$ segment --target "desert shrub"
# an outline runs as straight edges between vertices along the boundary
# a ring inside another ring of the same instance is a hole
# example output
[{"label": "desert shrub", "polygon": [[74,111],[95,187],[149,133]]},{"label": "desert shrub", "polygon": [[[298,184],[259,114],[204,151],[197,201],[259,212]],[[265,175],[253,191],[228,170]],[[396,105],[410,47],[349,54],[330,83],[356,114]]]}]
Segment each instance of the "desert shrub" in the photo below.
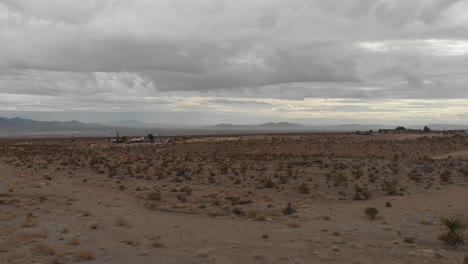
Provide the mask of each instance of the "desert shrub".
[{"label": "desert shrub", "polygon": [[289,227],[292,228],[297,228],[301,226],[298,222],[293,221],[289,221],[285,224]]},{"label": "desert shrub", "polygon": [[68,241],[69,246],[70,245],[76,245],[80,244],[81,241],[79,237],[76,236],[72,238]]},{"label": "desert shrub", "polygon": [[449,182],[451,177],[450,176],[450,172],[448,170],[444,171],[444,172],[440,174],[440,180],[445,183],[448,183]]},{"label": "desert shrub", "polygon": [[377,209],[374,207],[367,207],[365,210],[365,214],[369,216],[371,219],[375,219],[375,218],[379,213],[378,209]]},{"label": "desert shrub", "polygon": [[306,183],[302,183],[298,188],[299,193],[307,194],[310,193],[310,189],[307,185]]},{"label": "desert shrub", "polygon": [[255,218],[257,216],[258,212],[258,210],[253,208],[251,209],[249,209],[246,213],[246,217],[249,218]]},{"label": "desert shrub", "polygon": [[422,175],[419,173],[412,173],[409,177],[409,179],[416,182],[420,182],[422,179]]},{"label": "desert shrub", "polygon": [[221,174],[227,174],[229,167],[229,165],[227,164],[221,164],[219,168]]},{"label": "desert shrub", "polygon": [[448,228],[448,232],[443,234],[439,235],[439,239],[443,241],[448,245],[453,247],[457,247],[464,244],[463,231],[464,227],[465,227],[463,222],[460,217],[453,216],[451,217],[442,217],[440,220],[441,224]]},{"label": "desert shrub", "polygon": [[263,213],[260,213],[255,216],[255,220],[260,221],[266,221],[268,217],[267,215]]},{"label": "desert shrub", "polygon": [[291,203],[288,203],[287,207],[284,209],[283,210],[283,214],[286,215],[290,215],[296,213],[298,213],[296,212],[298,211],[293,208]]},{"label": "desert shrub", "polygon": [[161,194],[158,190],[157,192],[152,192],[147,195],[147,200],[154,201],[160,201],[161,199]]},{"label": "desert shrub", "polygon": [[191,195],[193,190],[190,186],[187,185],[183,187],[180,189],[180,192],[183,192],[187,195]]},{"label": "desert shrub", "polygon": [[374,183],[378,178],[378,176],[376,174],[372,173],[371,172],[368,176],[369,181],[372,183]]},{"label": "desert shrub", "polygon": [[240,169],[239,169],[242,174],[245,174],[248,169],[248,166],[245,164],[241,164]]},{"label": "desert shrub", "polygon": [[264,178],[261,180],[261,184],[262,183],[264,188],[274,188],[276,185],[276,183],[269,178]]},{"label": "desert shrub", "polygon": [[94,258],[94,254],[92,252],[84,251],[78,251],[73,254],[76,262],[85,261],[93,260]]},{"label": "desert shrub", "polygon": [[177,168],[176,169],[176,175],[179,176],[184,176],[186,174],[187,170],[188,169],[184,166],[181,167]]},{"label": "desert shrub", "polygon": [[362,169],[358,169],[358,170],[352,172],[352,174],[355,179],[359,179],[364,175],[364,171]]},{"label": "desert shrub", "polygon": [[164,248],[166,247],[164,243],[159,240],[154,240],[156,241],[151,242],[150,246],[156,248]]},{"label": "desert shrub", "polygon": [[211,217],[225,216],[225,213],[222,211],[209,211],[211,212],[207,212],[207,215]]},{"label": "desert shrub", "polygon": [[232,210],[232,212],[238,216],[244,216],[245,214],[245,213],[242,209],[238,207],[234,207]]},{"label": "desert shrub", "polygon": [[124,218],[120,217],[116,220],[115,225],[118,226],[128,228],[132,227],[131,226],[128,220],[127,220]]},{"label": "desert shrub", "polygon": [[383,188],[387,195],[397,195],[398,193],[398,189],[395,181],[391,182],[389,182],[385,181],[384,184]]},{"label": "desert shrub", "polygon": [[334,178],[333,180],[334,182],[334,186],[336,187],[340,185],[342,183],[346,183],[348,179],[347,178],[347,177],[340,173],[341,174],[337,174]]},{"label": "desert shrub", "polygon": [[44,243],[40,242],[37,242],[31,246],[31,252],[36,255],[58,255],[60,254],[56,248],[49,244]]},{"label": "desert shrub", "polygon": [[370,199],[371,195],[371,194],[367,186],[365,185],[362,187],[358,185],[355,185],[355,194],[353,200],[366,200]]}]

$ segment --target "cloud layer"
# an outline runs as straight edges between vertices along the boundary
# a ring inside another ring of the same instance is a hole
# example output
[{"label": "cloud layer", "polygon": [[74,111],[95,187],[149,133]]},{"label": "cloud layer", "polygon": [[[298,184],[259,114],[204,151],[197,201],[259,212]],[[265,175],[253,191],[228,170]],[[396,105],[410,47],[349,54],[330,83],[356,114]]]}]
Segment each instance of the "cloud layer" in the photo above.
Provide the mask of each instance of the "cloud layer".
[{"label": "cloud layer", "polygon": [[[226,117],[227,121],[245,120],[247,115],[253,121],[294,118],[305,123],[321,118],[340,120],[344,117],[359,114],[368,121],[383,122],[382,112],[394,116],[392,122],[406,118],[404,113],[416,113],[409,101],[429,101],[438,103],[425,107],[426,115],[420,113],[421,120],[442,119],[461,123],[468,109],[460,106],[454,107],[453,100],[468,100],[468,0],[344,0],[340,1],[318,0],[234,0],[149,0],[133,1],[111,0],[84,0],[79,2],[68,0],[0,0],[0,115],[12,116],[20,113],[43,112],[43,120],[53,112],[80,113],[84,119],[91,112],[115,113],[114,118],[131,113],[138,113],[145,119],[152,113],[169,116],[184,124],[187,112],[196,113],[195,119],[205,120]],[[325,107],[307,106],[306,101],[354,99],[365,105],[349,107],[345,104]],[[394,104],[382,104],[385,111],[372,111],[372,105],[378,102],[399,102],[408,107],[394,108]],[[168,121],[163,118],[150,117],[151,121]],[[439,116],[441,107],[451,110]]]}]

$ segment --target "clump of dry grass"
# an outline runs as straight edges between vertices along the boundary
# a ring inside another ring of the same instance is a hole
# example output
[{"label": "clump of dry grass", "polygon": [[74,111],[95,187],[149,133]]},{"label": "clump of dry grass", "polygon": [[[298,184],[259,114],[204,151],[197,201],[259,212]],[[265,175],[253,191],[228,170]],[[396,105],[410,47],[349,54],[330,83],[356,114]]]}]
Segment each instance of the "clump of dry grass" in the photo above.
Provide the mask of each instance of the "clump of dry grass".
[{"label": "clump of dry grass", "polygon": [[248,210],[247,209],[246,216],[248,218],[255,218],[257,215],[258,214],[258,210],[253,208]]},{"label": "clump of dry grass", "polygon": [[94,258],[94,254],[92,252],[81,250],[83,251],[78,251],[73,254],[76,262],[85,261],[93,260]]},{"label": "clump of dry grass", "polygon": [[266,221],[268,217],[266,214],[262,213],[258,213],[255,217],[255,220],[260,221]]},{"label": "clump of dry grass", "polygon": [[144,207],[150,210],[154,210],[152,211],[159,209],[160,205],[160,202],[158,201],[149,201],[145,203],[144,202]]},{"label": "clump of dry grass", "polygon": [[150,244],[151,247],[158,248],[164,248],[166,247],[164,243],[159,240],[154,240],[156,241],[152,241]]},{"label": "clump of dry grass", "polygon": [[27,228],[28,227],[36,227],[37,225],[36,221],[31,217],[27,217],[27,218],[21,225],[21,227]]},{"label": "clump of dry grass", "polygon": [[291,228],[297,228],[301,226],[300,224],[294,221],[290,221],[286,223],[287,226]]},{"label": "clump of dry grass", "polygon": [[116,221],[115,225],[118,226],[127,228],[131,228],[131,225],[127,219],[120,217],[116,220]]},{"label": "clump of dry grass", "polygon": [[[7,221],[12,219],[16,217],[17,216],[16,213],[12,212],[3,212],[1,213],[0,214],[0,221]],[[0,199],[0,204],[2,203]]]},{"label": "clump of dry grass", "polygon": [[23,252],[19,252],[13,251],[11,252],[9,252],[6,259],[7,261],[7,263],[22,263],[17,260],[25,258],[27,255],[27,254]]},{"label": "clump of dry grass", "polygon": [[0,243],[0,253],[7,252],[9,251],[9,248],[6,243],[2,243],[1,245]]},{"label": "clump of dry grass", "polygon": [[195,254],[197,257],[206,258],[213,254],[215,250],[212,248],[203,248],[205,249],[201,249],[197,251],[196,252]]},{"label": "clump of dry grass", "polygon": [[211,212],[207,212],[207,215],[211,217],[225,216],[225,213],[222,211],[209,211]]},{"label": "clump of dry grass", "polygon": [[308,194],[310,193],[310,189],[304,181],[298,188],[298,191],[299,193]]},{"label": "clump of dry grass", "polygon": [[39,238],[47,238],[48,234],[48,231],[44,229],[39,231],[24,232],[17,234],[10,239],[10,244],[17,245],[22,243],[25,241],[34,239]]},{"label": "clump of dry grass", "polygon": [[69,245],[79,245],[81,241],[79,237],[75,236],[76,237],[71,238],[68,242]]},{"label": "clump of dry grass", "polygon": [[92,216],[92,213],[88,210],[86,209],[82,211],[81,216],[86,217]]},{"label": "clump of dry grass", "polygon": [[190,195],[192,194],[193,188],[187,185],[183,187],[180,189],[180,192],[184,192],[186,195]]},{"label": "clump of dry grass", "polygon": [[126,240],[120,241],[123,243],[129,246],[138,246],[140,243],[138,241],[129,239],[130,240]]},{"label": "clump of dry grass", "polygon": [[51,245],[43,242],[37,242],[32,245],[30,249],[32,254],[37,255],[44,255],[49,256],[56,255],[60,255],[60,253],[58,249]]},{"label": "clump of dry grass", "polygon": [[147,195],[147,200],[152,201],[160,201],[161,199],[161,192],[159,191],[155,192],[152,192]]}]

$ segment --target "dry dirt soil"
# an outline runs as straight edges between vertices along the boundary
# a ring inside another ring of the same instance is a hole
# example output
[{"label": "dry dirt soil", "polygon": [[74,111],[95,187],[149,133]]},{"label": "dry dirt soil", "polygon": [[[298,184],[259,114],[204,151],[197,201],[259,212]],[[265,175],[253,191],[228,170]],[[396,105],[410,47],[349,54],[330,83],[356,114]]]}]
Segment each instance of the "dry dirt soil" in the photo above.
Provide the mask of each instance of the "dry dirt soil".
[{"label": "dry dirt soil", "polygon": [[[113,144],[102,139],[12,139],[0,141],[0,263],[296,263],[452,263],[461,264],[468,253],[468,246],[450,247],[437,237],[448,231],[440,222],[441,217],[455,216],[468,223],[468,160],[464,151],[468,150],[468,135],[379,135],[311,134],[307,135],[267,135],[208,137],[179,137],[174,144]],[[379,212],[375,220],[364,214],[367,207],[376,207]]]}]

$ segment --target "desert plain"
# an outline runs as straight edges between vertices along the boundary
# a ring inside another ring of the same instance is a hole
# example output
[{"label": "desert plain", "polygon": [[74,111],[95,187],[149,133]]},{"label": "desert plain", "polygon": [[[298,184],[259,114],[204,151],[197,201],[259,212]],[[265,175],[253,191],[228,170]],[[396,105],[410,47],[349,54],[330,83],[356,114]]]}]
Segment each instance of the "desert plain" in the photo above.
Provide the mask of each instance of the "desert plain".
[{"label": "desert plain", "polygon": [[[448,230],[440,221],[441,217],[456,217],[468,223],[468,135],[418,134],[359,135],[342,134],[237,135],[229,136],[182,136],[169,143],[114,144],[101,138],[49,139],[0,139],[0,263],[289,263],[348,263],[353,264],[376,263],[447,263],[462,264],[468,254],[468,245],[450,246],[438,238]],[[379,211],[374,220],[364,213],[369,206]]]}]

